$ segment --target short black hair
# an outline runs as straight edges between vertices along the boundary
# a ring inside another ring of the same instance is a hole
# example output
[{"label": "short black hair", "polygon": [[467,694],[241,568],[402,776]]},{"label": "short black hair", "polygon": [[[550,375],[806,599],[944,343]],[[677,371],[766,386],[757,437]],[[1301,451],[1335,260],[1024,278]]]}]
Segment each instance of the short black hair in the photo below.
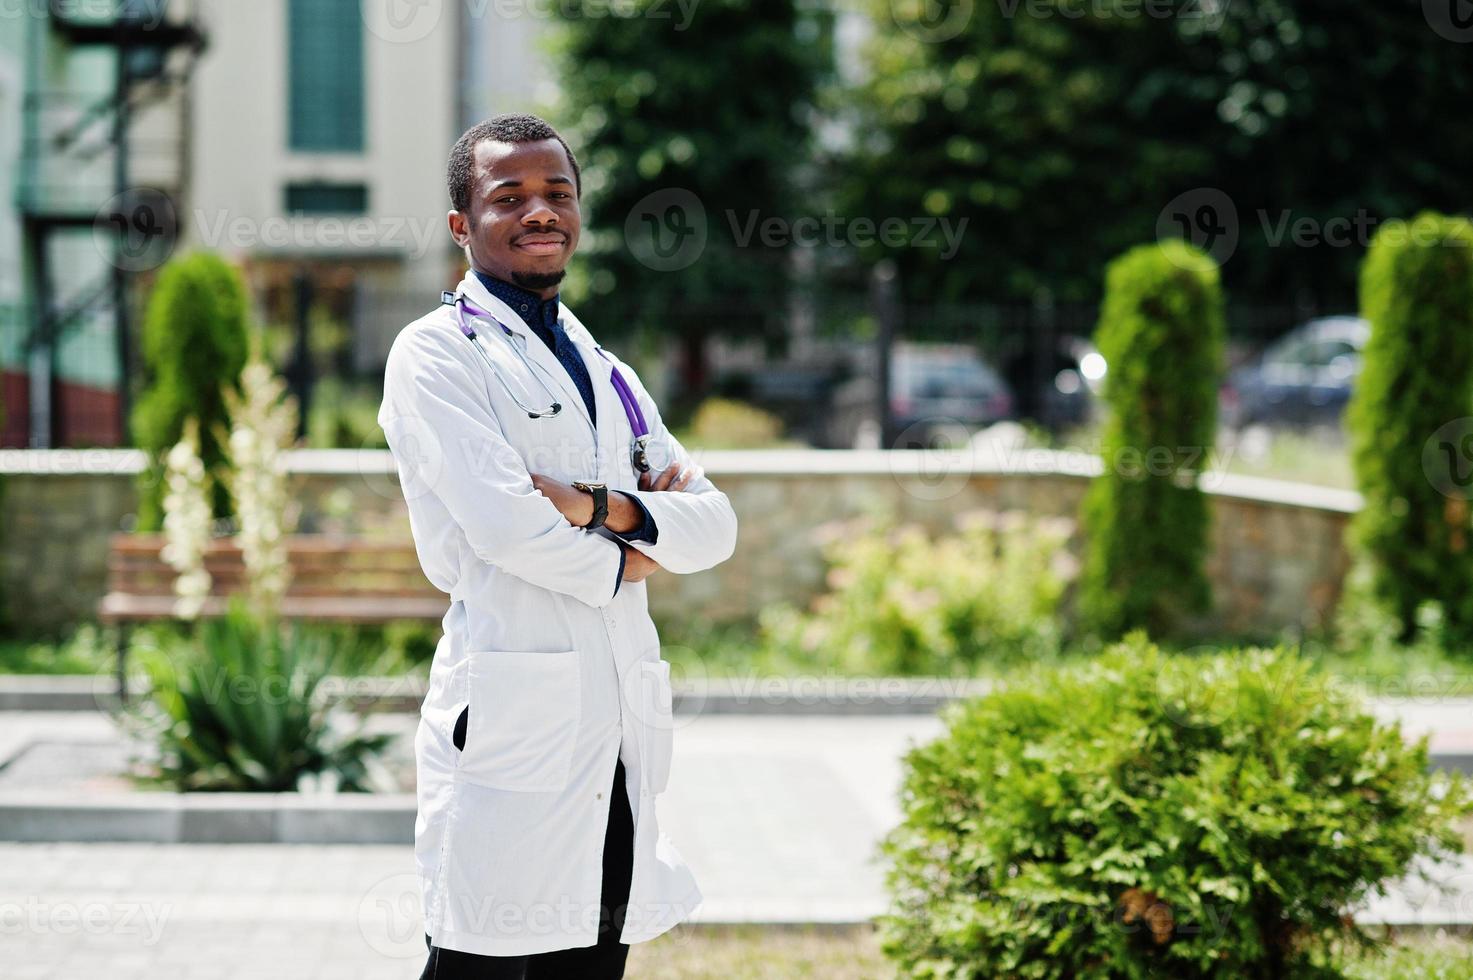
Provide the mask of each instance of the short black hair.
[{"label": "short black hair", "polygon": [[447,184],[452,205],[457,211],[468,212],[470,204],[476,146],[487,140],[511,143],[523,143],[554,139],[561,144],[567,155],[573,171],[576,192],[581,196],[581,172],[575,156],[565,140],[550,124],[536,115],[513,113],[499,115],[481,122],[467,130],[457,141],[450,154],[447,172]]}]

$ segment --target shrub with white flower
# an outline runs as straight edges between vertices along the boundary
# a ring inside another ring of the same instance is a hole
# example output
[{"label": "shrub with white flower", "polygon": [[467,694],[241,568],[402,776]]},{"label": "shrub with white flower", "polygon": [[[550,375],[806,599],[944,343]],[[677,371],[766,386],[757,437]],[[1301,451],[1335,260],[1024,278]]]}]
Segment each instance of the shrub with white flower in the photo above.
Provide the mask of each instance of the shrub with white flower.
[{"label": "shrub with white flower", "polygon": [[176,594],[175,613],[181,619],[195,619],[210,591],[212,578],[204,565],[203,557],[210,541],[212,524],[208,476],[200,455],[200,444],[197,418],[188,418],[185,423],[181,439],[167,453],[165,464],[166,493],[163,502],[164,511],[163,530],[166,541],[160,555],[178,574],[173,586]]},{"label": "shrub with white flower", "polygon": [[258,617],[273,619],[290,580],[285,535],[296,521],[300,506],[289,497],[284,452],[294,443],[299,411],[285,386],[265,361],[253,355],[241,373],[241,395],[227,388],[222,391],[231,425],[226,444],[230,464],[224,475],[235,502],[239,524],[238,537],[247,574],[250,603]]}]

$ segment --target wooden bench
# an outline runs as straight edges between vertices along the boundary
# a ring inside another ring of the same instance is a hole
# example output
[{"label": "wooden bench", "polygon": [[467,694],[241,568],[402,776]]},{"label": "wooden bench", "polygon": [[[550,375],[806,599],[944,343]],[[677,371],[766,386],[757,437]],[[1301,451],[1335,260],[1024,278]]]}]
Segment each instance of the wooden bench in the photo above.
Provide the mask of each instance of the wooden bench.
[{"label": "wooden bench", "polygon": [[[384,542],[329,535],[294,535],[286,537],[290,582],[280,605],[280,615],[286,619],[370,625],[403,620],[442,621],[450,600],[424,577],[412,542]],[[118,533],[110,539],[108,592],[99,603],[98,618],[103,625],[118,626],[117,675],[120,696],[126,698],[127,626],[133,623],[176,618],[175,571],[160,555],[166,541],[163,535]],[[245,591],[246,575],[242,553],[234,537],[211,540],[203,560],[211,576],[211,590],[198,615],[217,618],[226,612],[229,596]]]}]

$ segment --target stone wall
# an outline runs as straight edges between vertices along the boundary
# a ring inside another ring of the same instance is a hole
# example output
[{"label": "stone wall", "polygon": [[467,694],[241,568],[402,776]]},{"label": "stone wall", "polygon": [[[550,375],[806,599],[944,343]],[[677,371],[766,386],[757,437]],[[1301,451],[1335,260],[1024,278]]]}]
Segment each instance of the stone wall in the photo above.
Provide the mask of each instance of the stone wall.
[{"label": "stone wall", "polygon": [[[750,617],[766,603],[806,600],[822,589],[823,565],[815,531],[826,522],[878,507],[940,531],[960,512],[976,508],[1021,509],[1040,514],[1075,517],[1087,482],[1100,465],[1092,456],[1028,451],[1000,460],[942,459],[919,452],[795,451],[705,452],[699,457],[708,474],[731,498],[741,523],[737,551],[731,560],[706,573],[681,576],[662,573],[650,581],[651,607],[663,617],[694,615],[718,621]],[[0,586],[16,633],[51,632],[90,617],[106,585],[108,534],[129,528],[142,454],[128,450],[0,450],[4,490],[0,503]],[[1203,481],[1213,501],[1213,544],[1209,567],[1217,604],[1215,625],[1232,633],[1262,633],[1321,624],[1333,608],[1348,563],[1342,541],[1346,522],[1360,502],[1351,492],[1212,474]],[[407,518],[387,452],[300,451],[292,455],[293,498],[300,505],[300,530],[408,537]]]}]

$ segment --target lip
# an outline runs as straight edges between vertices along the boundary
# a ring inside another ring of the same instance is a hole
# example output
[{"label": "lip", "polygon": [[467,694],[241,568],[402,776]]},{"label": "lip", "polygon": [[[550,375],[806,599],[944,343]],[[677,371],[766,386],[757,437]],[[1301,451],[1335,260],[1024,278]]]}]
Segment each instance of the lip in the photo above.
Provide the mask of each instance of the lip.
[{"label": "lip", "polygon": [[552,255],[561,252],[565,246],[566,240],[563,236],[533,235],[522,238],[514,243],[514,247],[536,255]]}]

